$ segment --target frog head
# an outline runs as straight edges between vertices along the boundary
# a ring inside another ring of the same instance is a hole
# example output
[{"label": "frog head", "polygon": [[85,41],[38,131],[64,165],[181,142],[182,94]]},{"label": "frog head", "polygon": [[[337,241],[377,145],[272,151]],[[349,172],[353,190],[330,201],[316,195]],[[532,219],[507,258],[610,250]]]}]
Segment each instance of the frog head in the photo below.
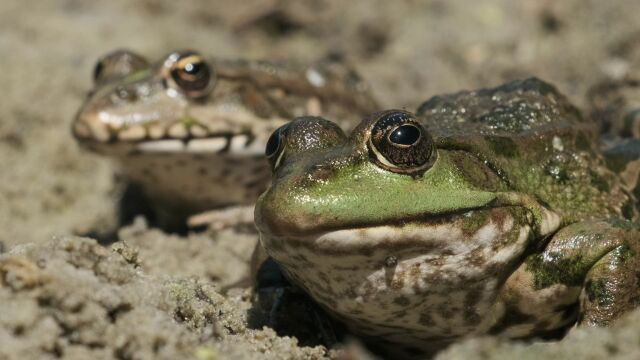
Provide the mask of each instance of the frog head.
[{"label": "frog head", "polygon": [[77,115],[72,128],[74,136],[83,144],[96,151],[113,155],[125,151],[151,152],[156,151],[169,153],[188,152],[201,152],[214,153],[229,148],[232,137],[237,135],[244,138],[238,140],[238,149],[249,141],[242,124],[254,119],[231,106],[224,94],[211,94],[217,86],[217,70],[215,66],[195,51],[177,51],[152,64],[141,56],[127,50],[118,50],[103,57],[97,62],[94,72],[94,87]]},{"label": "frog head", "polygon": [[479,188],[449,155],[440,153],[427,129],[409,111],[389,110],[370,115],[347,137],[336,125],[319,118],[302,118],[280,128],[271,137],[267,150],[274,174],[273,186],[259,199],[256,214],[266,231],[273,234],[297,234],[302,235],[340,229],[403,223],[415,219],[455,212],[463,212],[485,206],[494,200],[493,193]]}]

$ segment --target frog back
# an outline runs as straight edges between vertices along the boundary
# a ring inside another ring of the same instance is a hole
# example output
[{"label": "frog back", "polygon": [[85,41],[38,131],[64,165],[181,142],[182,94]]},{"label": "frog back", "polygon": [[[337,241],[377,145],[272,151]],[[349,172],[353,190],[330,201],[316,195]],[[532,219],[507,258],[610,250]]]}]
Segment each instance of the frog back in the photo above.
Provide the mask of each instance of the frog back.
[{"label": "frog back", "polygon": [[[605,166],[599,147],[596,124],[582,116],[576,107],[550,84],[535,78],[514,81],[498,87],[434,97],[422,104],[417,112],[434,138],[437,147],[445,151],[462,152],[479,160],[501,179],[506,189],[531,195],[561,215],[565,222],[572,222],[588,218],[635,217],[635,200],[622,186],[619,177]],[[474,182],[477,186],[484,187],[482,183]]]},{"label": "frog back", "polygon": [[[379,108],[368,85],[352,66],[344,62],[329,58],[321,59],[310,64],[304,64],[287,61],[274,61],[235,59],[235,60],[211,58],[210,60],[217,72],[218,79],[232,87],[234,92],[243,94],[243,102],[255,103],[262,94],[262,109],[253,110],[259,117],[267,117],[273,114],[289,119],[299,116],[308,115],[322,116],[341,120],[344,128],[349,129],[363,116]],[[244,89],[238,89],[238,84],[242,84]],[[245,94],[248,90],[252,90],[251,94]]]}]

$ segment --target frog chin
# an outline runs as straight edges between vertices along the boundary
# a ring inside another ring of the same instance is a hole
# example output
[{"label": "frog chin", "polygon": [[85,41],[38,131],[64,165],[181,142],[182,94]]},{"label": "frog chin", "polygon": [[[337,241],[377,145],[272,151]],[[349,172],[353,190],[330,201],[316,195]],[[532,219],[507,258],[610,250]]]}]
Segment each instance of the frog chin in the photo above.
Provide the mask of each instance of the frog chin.
[{"label": "frog chin", "polygon": [[[417,333],[425,338],[408,341],[416,342],[444,336],[469,334],[487,328],[496,314],[495,299],[501,287],[500,279],[505,279],[530,244],[531,227],[526,222],[526,212],[508,206],[476,210],[433,220],[415,221],[397,225],[382,225],[363,228],[337,230],[295,239],[284,237],[273,238],[262,233],[261,240],[267,251],[281,266],[286,276],[337,317],[347,322],[357,332],[374,337],[392,333],[398,336],[397,342],[406,342]],[[475,314],[463,314],[462,309],[471,309]],[[403,333],[401,329],[414,329]]]}]

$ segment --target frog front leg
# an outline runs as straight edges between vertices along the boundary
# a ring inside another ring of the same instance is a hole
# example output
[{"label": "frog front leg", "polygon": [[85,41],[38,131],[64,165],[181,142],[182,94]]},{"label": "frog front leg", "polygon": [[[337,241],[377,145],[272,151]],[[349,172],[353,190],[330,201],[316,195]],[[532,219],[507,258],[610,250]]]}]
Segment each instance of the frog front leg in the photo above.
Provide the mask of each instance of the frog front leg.
[{"label": "frog front leg", "polygon": [[599,326],[607,326],[627,312],[640,305],[640,234],[638,227],[626,222],[617,221],[608,223],[610,227],[601,233],[609,241],[613,243],[617,242],[616,246],[609,251],[596,262],[587,273],[580,299],[580,312],[578,320],[578,325]]},{"label": "frog front leg", "polygon": [[216,209],[207,211],[190,216],[187,220],[187,226],[191,229],[205,226],[218,231],[242,225],[248,225],[253,229],[254,213],[254,204],[250,205],[238,205],[220,209]]},{"label": "frog front leg", "polygon": [[[520,267],[509,277],[500,296],[506,309],[505,316],[498,323],[500,330],[508,330],[509,326],[520,331],[511,332],[507,331],[507,335],[527,336],[563,327],[577,320],[578,325],[597,326],[607,326],[626,312],[640,305],[640,227],[625,220],[611,220],[576,223],[561,229],[555,233],[547,245],[539,252],[528,256]],[[521,320],[515,322],[507,320],[515,310]]]}]

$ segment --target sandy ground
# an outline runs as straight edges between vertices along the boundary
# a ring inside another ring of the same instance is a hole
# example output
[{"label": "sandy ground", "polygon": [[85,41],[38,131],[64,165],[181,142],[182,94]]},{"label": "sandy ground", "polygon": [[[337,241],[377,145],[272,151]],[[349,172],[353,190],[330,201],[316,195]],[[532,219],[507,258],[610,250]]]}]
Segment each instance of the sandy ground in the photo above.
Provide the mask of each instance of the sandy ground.
[{"label": "sandy ground", "polygon": [[[354,344],[341,353],[321,347],[301,347],[295,338],[277,336],[274,331],[251,324],[248,288],[237,288],[222,296],[220,289],[244,279],[255,234],[209,231],[182,237],[151,229],[141,221],[118,232],[119,241],[107,248],[76,234],[102,234],[116,223],[116,201],[122,185],[110,161],[81,151],[69,134],[70,123],[91,83],[90,75],[96,58],[112,49],[126,47],[154,58],[173,50],[189,48],[220,57],[315,59],[336,53],[355,65],[385,107],[413,107],[434,94],[493,85],[511,79],[534,75],[554,83],[580,105],[589,86],[604,76],[620,76],[640,66],[640,2],[632,0],[498,1],[257,1],[140,1],[116,0],[96,2],[76,0],[0,1],[0,82],[4,87],[0,110],[0,270],[0,359],[69,358],[166,359],[189,358],[205,359],[360,358],[367,356]],[[444,359],[467,358],[604,358],[640,358],[640,312],[609,329],[577,330],[560,343],[521,344],[490,339],[473,339],[453,347],[438,356]]]}]

